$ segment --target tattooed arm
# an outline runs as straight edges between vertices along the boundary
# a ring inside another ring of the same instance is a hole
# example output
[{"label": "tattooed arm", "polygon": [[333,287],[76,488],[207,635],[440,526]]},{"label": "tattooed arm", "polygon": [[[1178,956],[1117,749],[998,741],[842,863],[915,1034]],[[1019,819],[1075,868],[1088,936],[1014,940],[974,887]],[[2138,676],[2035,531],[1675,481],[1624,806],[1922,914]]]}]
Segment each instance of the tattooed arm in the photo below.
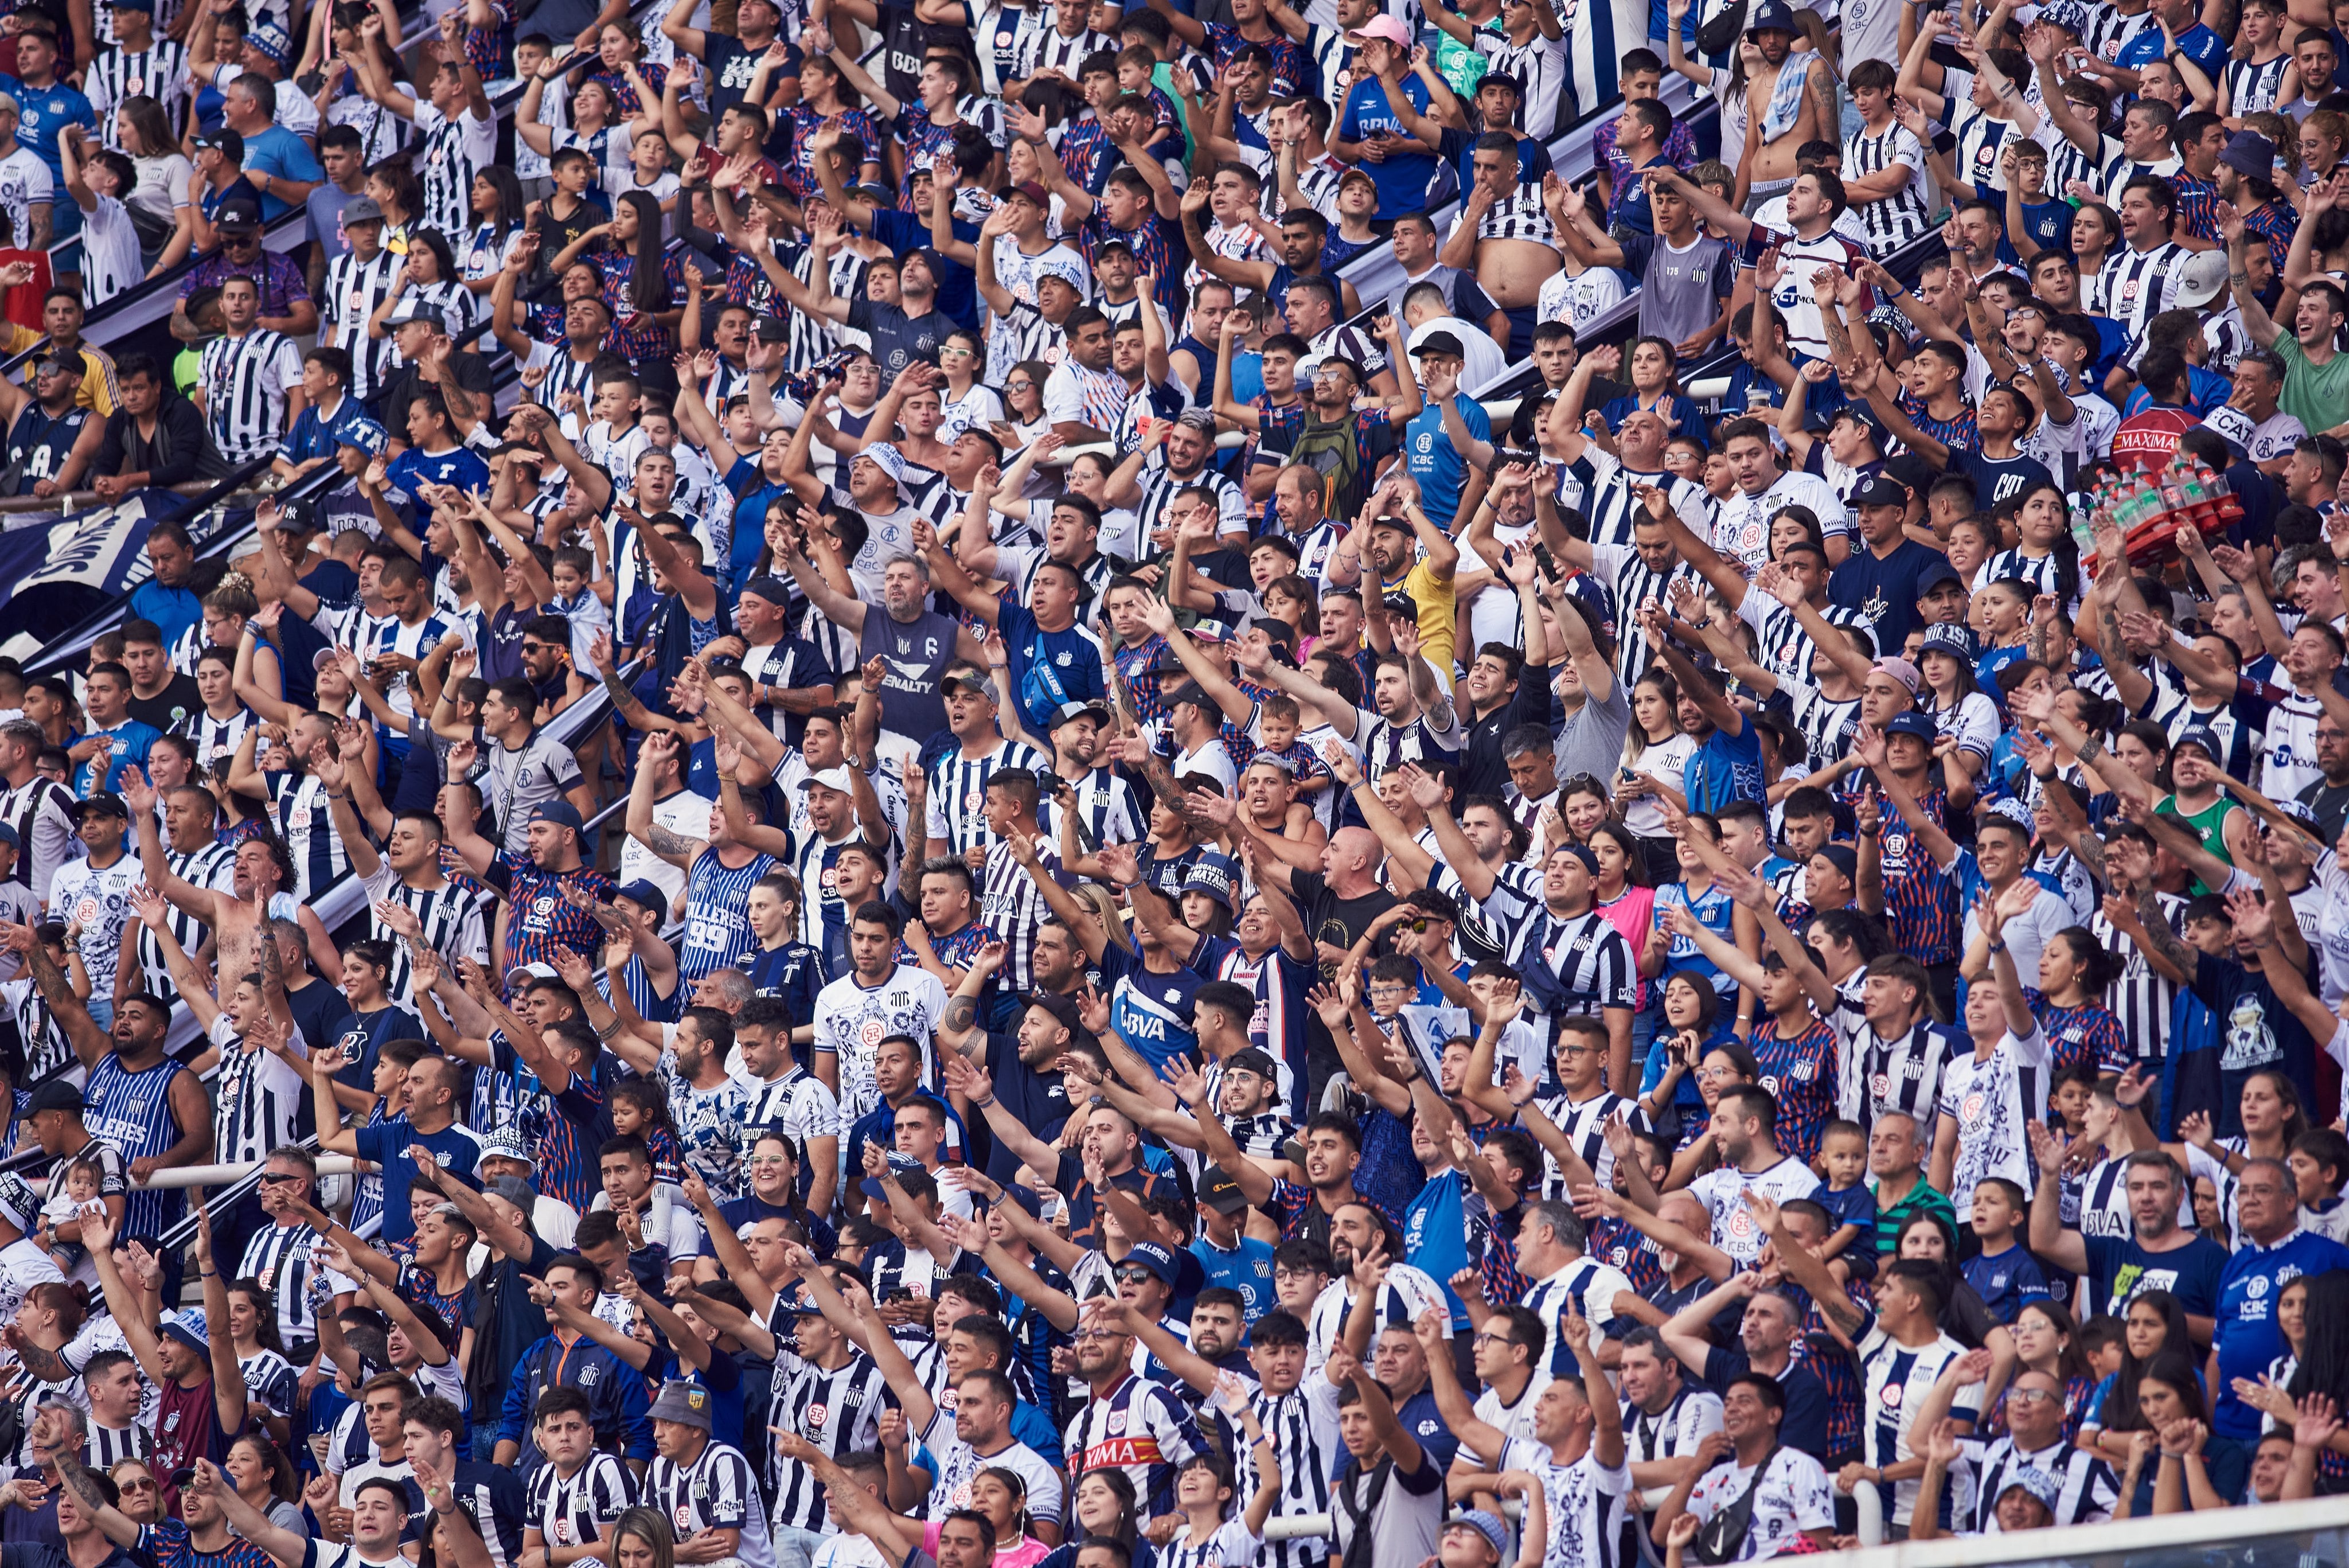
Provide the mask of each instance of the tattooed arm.
[{"label": "tattooed arm", "polygon": [[[707,846],[703,840],[686,838],[653,820],[655,754],[640,754],[640,765],[633,781],[626,815],[625,830],[659,858],[681,870],[689,870],[695,857]],[[676,736],[647,735],[645,744],[647,753],[683,753],[682,743]]]},{"label": "tattooed arm", "polygon": [[2152,957],[2159,958],[2180,975],[2184,983],[2190,983],[2198,967],[2199,952],[2174,931],[2160,908],[2157,891],[2148,884],[2137,892],[2135,913],[2141,930],[2127,933]]},{"label": "tattooed arm", "polygon": [[51,1455],[62,1484],[73,1491],[82,1511],[110,1541],[126,1549],[137,1545],[142,1532],[142,1526],[106,1501],[105,1495],[69,1442],[62,1439],[62,1421],[50,1433],[60,1438]]},{"label": "tattooed arm", "polygon": [[29,927],[12,928],[8,946],[23,952],[38,992],[86,1069],[94,1069],[113,1047],[108,1033],[96,1023],[86,1004],[75,992],[69,980],[47,951],[36,930]]},{"label": "tattooed arm", "polygon": [[987,1049],[987,1031],[978,1026],[978,999],[1002,964],[1008,950],[1004,943],[990,941],[977,953],[952,996],[938,1026],[938,1043],[946,1048],[975,1061],[984,1061]]}]

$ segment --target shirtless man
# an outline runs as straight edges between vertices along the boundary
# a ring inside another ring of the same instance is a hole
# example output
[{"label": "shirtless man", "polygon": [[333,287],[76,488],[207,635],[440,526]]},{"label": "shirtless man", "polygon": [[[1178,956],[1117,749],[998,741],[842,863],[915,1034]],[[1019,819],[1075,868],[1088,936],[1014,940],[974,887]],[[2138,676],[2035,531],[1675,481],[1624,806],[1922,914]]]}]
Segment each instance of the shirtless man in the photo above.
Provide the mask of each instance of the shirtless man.
[{"label": "shirtless man", "polygon": [[[215,937],[216,973],[238,977],[262,967],[261,948],[274,946],[264,931],[275,896],[288,889],[288,877],[265,839],[248,839],[238,846],[233,864],[233,893],[222,893],[191,884],[172,870],[156,827],[156,791],[140,769],[125,768],[121,780],[123,798],[129,810],[147,880],[172,903],[208,926]],[[326,974],[339,973],[336,950],[314,909],[302,904],[297,914],[312,960]]]},{"label": "shirtless man", "polygon": [[[1739,204],[1748,214],[1767,199],[1785,192],[1797,175],[1796,151],[1813,139],[1836,139],[1840,123],[1829,102],[1830,79],[1815,51],[1793,51],[1798,29],[1786,0],[1764,0],[1748,26],[1747,34],[1764,58],[1752,76],[1746,101],[1760,109],[1749,113],[1745,149],[1739,163]],[[1799,74],[1800,88],[1790,79],[1782,92],[1780,83],[1789,70]]]}]

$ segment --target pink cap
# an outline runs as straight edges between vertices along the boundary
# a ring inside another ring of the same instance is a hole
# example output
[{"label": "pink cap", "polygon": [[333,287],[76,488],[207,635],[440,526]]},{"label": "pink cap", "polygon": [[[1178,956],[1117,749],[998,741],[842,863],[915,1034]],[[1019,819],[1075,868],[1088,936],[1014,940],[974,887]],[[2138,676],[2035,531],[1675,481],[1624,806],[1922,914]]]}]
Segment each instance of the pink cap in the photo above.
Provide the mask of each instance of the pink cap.
[{"label": "pink cap", "polygon": [[1406,49],[1412,47],[1413,40],[1410,32],[1401,21],[1391,15],[1382,13],[1374,16],[1362,26],[1347,34],[1348,40],[1358,44],[1374,39],[1387,42]]}]

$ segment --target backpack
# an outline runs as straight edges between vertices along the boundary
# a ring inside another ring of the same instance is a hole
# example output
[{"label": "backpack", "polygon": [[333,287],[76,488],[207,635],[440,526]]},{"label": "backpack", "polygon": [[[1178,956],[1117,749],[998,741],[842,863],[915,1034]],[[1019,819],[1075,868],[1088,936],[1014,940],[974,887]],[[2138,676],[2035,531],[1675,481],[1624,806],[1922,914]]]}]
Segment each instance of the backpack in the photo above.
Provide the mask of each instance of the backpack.
[{"label": "backpack", "polygon": [[1289,461],[1311,466],[1325,478],[1324,514],[1331,518],[1352,522],[1365,497],[1361,448],[1351,413],[1335,423],[1320,424],[1309,418],[1298,432]]}]

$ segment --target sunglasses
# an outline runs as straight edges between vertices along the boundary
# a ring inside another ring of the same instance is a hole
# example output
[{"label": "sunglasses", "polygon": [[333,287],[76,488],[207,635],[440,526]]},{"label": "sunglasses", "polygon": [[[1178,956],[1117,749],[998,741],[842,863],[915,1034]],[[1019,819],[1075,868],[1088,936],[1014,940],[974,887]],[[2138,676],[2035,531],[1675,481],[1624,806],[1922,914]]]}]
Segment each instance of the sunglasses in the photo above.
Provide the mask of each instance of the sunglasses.
[{"label": "sunglasses", "polygon": [[1143,1283],[1159,1278],[1151,1271],[1144,1268],[1134,1267],[1118,1269],[1112,1277],[1119,1282]]}]

